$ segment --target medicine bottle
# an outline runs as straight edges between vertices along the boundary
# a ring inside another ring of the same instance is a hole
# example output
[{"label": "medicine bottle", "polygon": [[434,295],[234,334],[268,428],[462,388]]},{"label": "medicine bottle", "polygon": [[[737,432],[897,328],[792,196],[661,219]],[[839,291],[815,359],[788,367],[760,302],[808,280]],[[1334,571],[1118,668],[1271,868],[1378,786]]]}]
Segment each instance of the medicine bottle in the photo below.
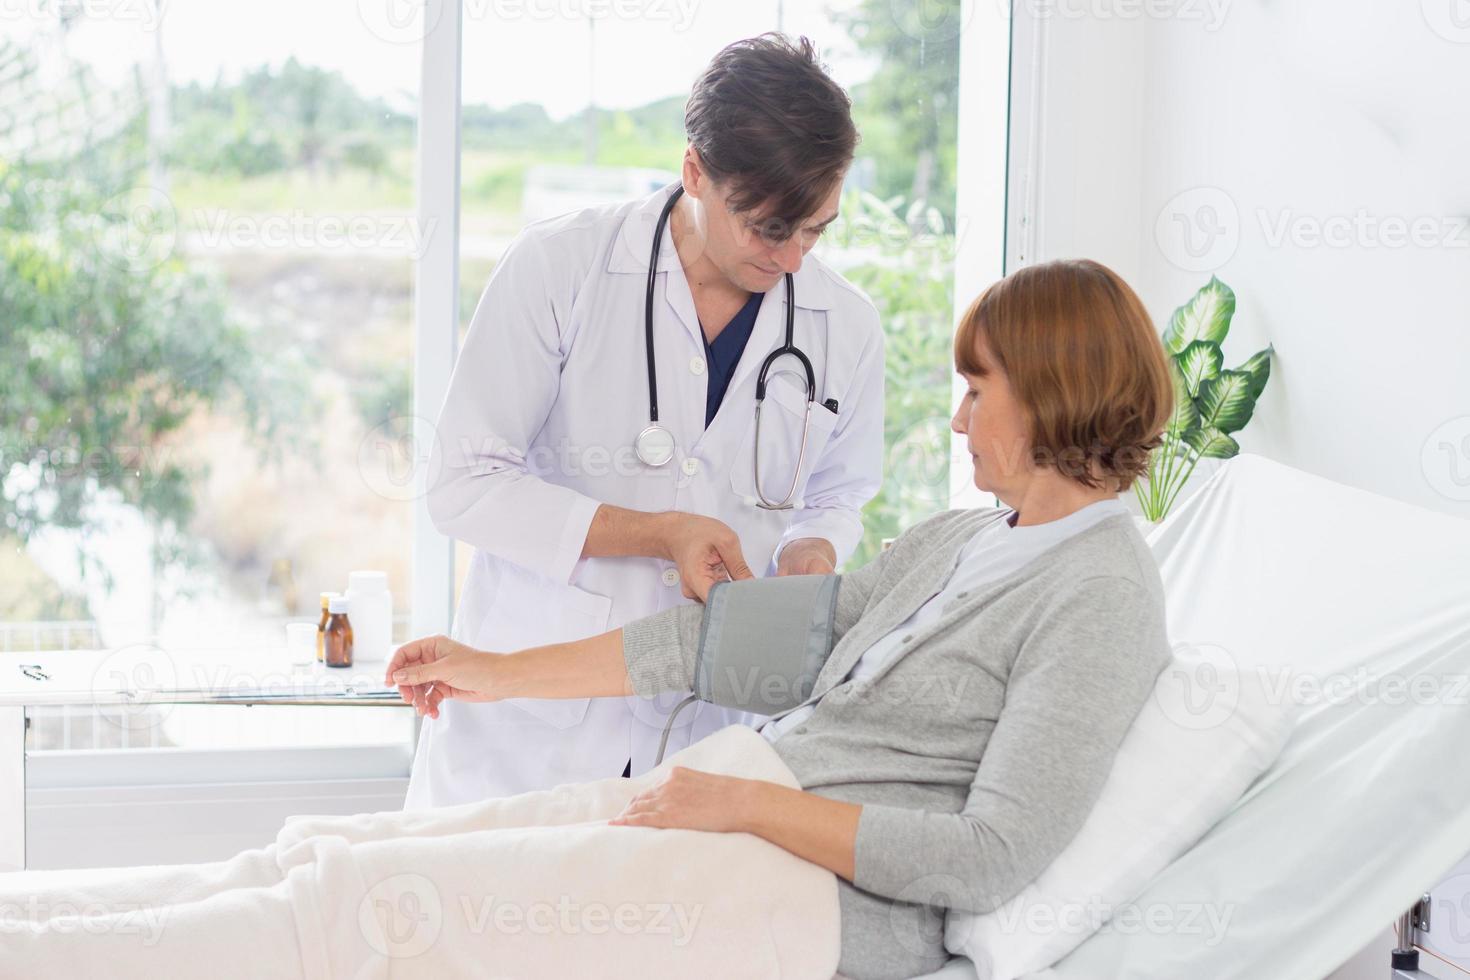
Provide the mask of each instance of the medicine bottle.
[{"label": "medicine bottle", "polygon": [[346,597],[335,595],[329,599],[329,610],[330,616],[323,635],[325,663],[327,667],[351,667],[353,662],[353,631],[348,616],[350,604]]},{"label": "medicine bottle", "polygon": [[329,606],[329,600],[336,593],[322,592],[320,596],[320,613],[316,643],[316,659],[319,663],[324,661],[324,635],[330,617]]}]

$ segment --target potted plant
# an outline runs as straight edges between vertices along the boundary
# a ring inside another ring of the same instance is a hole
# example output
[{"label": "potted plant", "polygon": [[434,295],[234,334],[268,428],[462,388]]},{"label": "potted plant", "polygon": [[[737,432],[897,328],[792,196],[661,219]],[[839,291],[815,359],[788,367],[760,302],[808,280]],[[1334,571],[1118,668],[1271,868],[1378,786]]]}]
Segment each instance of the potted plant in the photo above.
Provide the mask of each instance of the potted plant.
[{"label": "potted plant", "polygon": [[1133,486],[1145,520],[1151,524],[1164,518],[1201,459],[1227,459],[1239,454],[1239,445],[1231,435],[1247,425],[1268,380],[1274,347],[1269,345],[1232,370],[1223,368],[1222,343],[1229,330],[1236,305],[1234,291],[1214,276],[1189,301],[1174,311],[1162,338],[1175,393],[1175,405],[1159,447],[1152,453],[1146,475]]}]

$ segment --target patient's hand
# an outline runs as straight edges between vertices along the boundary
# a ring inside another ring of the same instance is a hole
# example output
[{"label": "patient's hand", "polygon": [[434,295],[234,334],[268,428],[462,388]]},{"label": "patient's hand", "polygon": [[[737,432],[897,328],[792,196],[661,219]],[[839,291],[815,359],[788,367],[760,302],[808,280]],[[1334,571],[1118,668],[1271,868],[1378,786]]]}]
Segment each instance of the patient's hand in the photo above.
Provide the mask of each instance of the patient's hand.
[{"label": "patient's hand", "polygon": [[439,705],[445,697],[471,701],[488,701],[498,699],[492,672],[497,655],[480,651],[440,634],[409,642],[396,650],[386,670],[385,683],[396,684],[403,701],[413,704],[418,714],[437,718]]},{"label": "patient's hand", "polygon": [[610,825],[642,826],[660,828],[675,828],[721,832],[736,832],[745,830],[746,801],[750,785],[756,781],[677,766],[673,766],[662,781],[634,796],[619,815],[609,821]]}]

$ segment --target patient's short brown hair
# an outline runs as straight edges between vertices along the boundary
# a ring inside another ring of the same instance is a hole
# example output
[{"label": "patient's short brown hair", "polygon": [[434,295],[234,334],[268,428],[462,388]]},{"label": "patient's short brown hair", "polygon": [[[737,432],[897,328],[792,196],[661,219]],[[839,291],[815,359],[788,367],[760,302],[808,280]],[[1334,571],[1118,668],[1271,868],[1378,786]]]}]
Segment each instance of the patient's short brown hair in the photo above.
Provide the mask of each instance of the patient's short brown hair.
[{"label": "patient's short brown hair", "polygon": [[977,354],[979,341],[1004,372],[1014,394],[1030,414],[1031,457],[1039,465],[1049,465],[1086,487],[1127,490],[1147,468],[1149,454],[1156,448],[1173,409],[1174,392],[1162,345],[1144,306],[1132,289],[1114,271],[1090,260],[1062,260],[1026,267],[989,286],[969,307],[956,334],[955,361],[958,371],[980,378],[985,374]]}]

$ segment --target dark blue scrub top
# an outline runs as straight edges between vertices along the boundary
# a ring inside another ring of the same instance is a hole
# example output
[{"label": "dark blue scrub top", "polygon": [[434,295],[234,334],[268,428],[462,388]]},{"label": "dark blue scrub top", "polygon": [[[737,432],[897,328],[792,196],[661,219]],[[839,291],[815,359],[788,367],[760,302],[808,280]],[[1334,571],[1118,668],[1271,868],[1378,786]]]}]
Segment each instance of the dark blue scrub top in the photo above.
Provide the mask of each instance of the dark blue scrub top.
[{"label": "dark blue scrub top", "polygon": [[752,293],[744,306],[737,312],[712,343],[705,337],[704,342],[708,372],[708,383],[706,409],[706,428],[710,424],[718,411],[737,365],[751,335],[764,294]]}]

